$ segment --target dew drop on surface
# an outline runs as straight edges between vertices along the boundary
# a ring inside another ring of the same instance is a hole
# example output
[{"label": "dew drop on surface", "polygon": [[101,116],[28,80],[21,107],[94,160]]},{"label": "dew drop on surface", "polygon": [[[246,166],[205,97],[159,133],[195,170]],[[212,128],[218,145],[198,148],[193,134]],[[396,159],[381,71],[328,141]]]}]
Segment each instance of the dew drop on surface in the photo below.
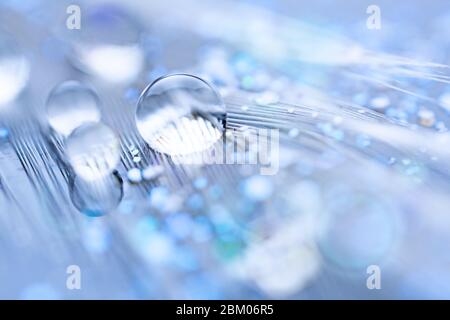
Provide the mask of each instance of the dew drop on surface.
[{"label": "dew drop on surface", "polygon": [[74,130],[65,143],[66,155],[68,160],[76,174],[89,181],[98,179],[106,176],[113,172],[120,160],[120,144],[117,135],[107,126],[101,123],[87,123]]},{"label": "dew drop on surface", "polygon": [[86,14],[83,18],[81,29],[69,34],[72,40],[73,51],[71,57],[72,62],[76,67],[89,74],[95,75],[105,81],[112,83],[124,84],[133,81],[139,74],[143,68],[144,64],[144,52],[140,44],[141,33],[140,28],[135,19],[119,8],[113,5],[102,5],[88,9]]},{"label": "dew drop on surface", "polygon": [[95,181],[88,181],[79,176],[75,176],[71,181],[70,186],[70,195],[73,205],[82,213],[88,216],[93,217],[103,216],[104,215],[118,207],[123,197],[123,180],[117,172],[113,173]]},{"label": "dew drop on surface", "polygon": [[140,169],[136,168],[131,168],[133,169],[128,170],[127,175],[128,180],[132,183],[136,183],[136,184],[141,182],[142,180],[142,173]]},{"label": "dew drop on surface", "polygon": [[83,124],[90,122],[98,122],[101,118],[101,114],[99,108],[99,100],[97,95],[93,89],[76,81],[66,81],[56,86],[56,87],[51,91],[47,100],[47,118],[48,122],[53,129],[60,134],[65,137],[71,134],[72,131]]},{"label": "dew drop on surface", "polygon": [[149,145],[153,149],[159,152],[170,155],[184,155],[203,151],[209,148],[220,139],[224,130],[223,123],[226,114],[224,104],[219,94],[205,81],[195,76],[184,74],[176,74],[159,78],[144,90],[139,100],[136,115],[136,125],[142,137]]},{"label": "dew drop on surface", "polygon": [[22,52],[12,37],[8,34],[0,31],[0,107],[4,106],[11,102],[20,94],[27,84],[28,82],[30,70],[30,65],[28,60]]}]

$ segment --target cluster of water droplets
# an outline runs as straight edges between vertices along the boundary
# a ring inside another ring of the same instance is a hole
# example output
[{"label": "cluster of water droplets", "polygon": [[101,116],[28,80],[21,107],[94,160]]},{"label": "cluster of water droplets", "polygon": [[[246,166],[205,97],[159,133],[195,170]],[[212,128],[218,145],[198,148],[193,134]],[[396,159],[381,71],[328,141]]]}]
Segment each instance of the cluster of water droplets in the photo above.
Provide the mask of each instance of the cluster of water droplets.
[{"label": "cluster of water droplets", "polygon": [[64,150],[66,159],[73,169],[76,174],[89,181],[96,180],[104,177],[112,173],[120,160],[120,145],[118,137],[114,131],[108,126],[101,122],[101,114],[99,106],[99,98],[93,89],[77,81],[67,81],[58,85],[51,91],[47,101],[47,116],[48,122],[52,129],[64,139]]}]

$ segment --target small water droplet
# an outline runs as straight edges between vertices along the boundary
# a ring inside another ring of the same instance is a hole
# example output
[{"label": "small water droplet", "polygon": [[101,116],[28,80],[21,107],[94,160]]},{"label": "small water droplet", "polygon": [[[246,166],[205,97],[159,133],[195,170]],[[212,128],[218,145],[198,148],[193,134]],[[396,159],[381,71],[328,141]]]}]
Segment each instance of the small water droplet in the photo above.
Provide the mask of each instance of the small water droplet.
[{"label": "small water droplet", "polygon": [[130,150],[130,154],[133,156],[137,156],[139,154],[139,150],[135,147],[133,146],[129,148]]},{"label": "small water droplet", "polygon": [[76,81],[65,81],[54,88],[49,94],[46,105],[47,107],[47,119],[50,126],[58,133],[64,136],[68,136],[76,128],[87,122],[98,122],[101,118],[99,107],[99,100],[94,90]]},{"label": "small water droplet", "polygon": [[76,174],[87,180],[93,180],[101,178],[111,173],[115,168],[120,160],[120,146],[118,136],[107,126],[100,123],[87,123],[75,129],[65,142],[65,149],[67,158]]},{"label": "small water droplet", "polygon": [[75,176],[70,183],[70,195],[73,205],[82,213],[86,215],[95,217],[102,216],[116,208],[123,198],[123,181],[119,174],[116,172],[94,181],[88,181],[79,176]]},{"label": "small water droplet", "polygon": [[142,180],[142,173],[140,169],[136,168],[131,168],[133,169],[128,170],[127,175],[128,180],[132,183],[134,183],[136,184],[141,182]]}]

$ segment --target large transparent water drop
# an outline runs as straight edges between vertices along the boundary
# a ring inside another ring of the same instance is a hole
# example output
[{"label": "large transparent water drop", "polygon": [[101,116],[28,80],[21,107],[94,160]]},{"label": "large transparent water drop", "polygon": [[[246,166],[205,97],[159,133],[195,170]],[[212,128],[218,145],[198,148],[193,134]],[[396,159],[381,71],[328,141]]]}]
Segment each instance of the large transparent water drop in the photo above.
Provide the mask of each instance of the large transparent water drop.
[{"label": "large transparent water drop", "polygon": [[136,114],[136,122],[138,130],[150,147],[159,152],[170,155],[184,155],[202,151],[208,149],[221,138],[223,131],[223,124],[226,114],[224,104],[219,94],[205,81],[195,76],[184,74],[176,74],[157,79],[143,91],[138,103]]},{"label": "large transparent water drop", "polygon": [[65,143],[65,151],[68,161],[77,175],[88,181],[100,179],[112,173],[120,160],[120,144],[117,136],[112,129],[101,123],[87,123],[74,130]]},{"label": "large transparent water drop", "polygon": [[83,17],[81,29],[69,34],[72,40],[73,52],[71,59],[75,66],[89,74],[95,75],[105,81],[113,83],[128,83],[134,80],[138,76],[144,65],[144,53],[140,43],[140,29],[133,18],[121,9],[112,5],[103,5],[88,9]]},{"label": "large transparent water drop", "polygon": [[12,37],[8,34],[0,31],[0,107],[4,106],[14,100],[25,87],[29,78],[30,66],[28,60],[24,55]]},{"label": "large transparent water drop", "polygon": [[70,195],[73,205],[82,213],[88,216],[95,217],[102,216],[116,208],[120,203],[123,197],[123,181],[119,174],[116,172],[98,180],[92,181],[87,181],[76,175],[70,182]]},{"label": "large transparent water drop", "polygon": [[101,118],[101,114],[99,108],[99,100],[94,90],[76,81],[67,81],[58,85],[51,91],[47,100],[47,118],[50,125],[54,130],[65,137],[69,135],[75,129],[85,123],[92,122],[98,122]]}]

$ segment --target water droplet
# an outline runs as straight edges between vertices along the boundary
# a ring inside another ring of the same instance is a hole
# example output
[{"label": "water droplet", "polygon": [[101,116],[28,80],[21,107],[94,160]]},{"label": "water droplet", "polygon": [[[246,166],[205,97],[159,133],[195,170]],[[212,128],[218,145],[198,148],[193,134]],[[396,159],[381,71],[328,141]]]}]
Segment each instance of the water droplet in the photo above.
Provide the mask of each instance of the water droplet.
[{"label": "water droplet", "polygon": [[170,155],[183,155],[206,150],[219,140],[223,132],[223,126],[221,122],[225,117],[225,107],[221,98],[209,84],[197,77],[185,74],[176,74],[158,79],[145,89],[139,100],[136,115],[136,122],[138,130],[145,141],[156,151]]},{"label": "water droplet", "polygon": [[82,213],[88,216],[99,217],[115,209],[121,201],[123,197],[123,181],[119,174],[116,172],[95,181],[88,181],[79,176],[75,176],[75,178],[71,180],[70,187],[70,195],[73,205]]},{"label": "water droplet", "polygon": [[0,35],[0,106],[5,105],[14,100],[25,87],[29,78],[30,66],[28,61],[12,37],[9,34],[1,32]]},{"label": "water droplet", "polygon": [[105,176],[111,173],[117,165],[120,159],[120,149],[119,140],[116,134],[106,125],[99,123],[87,123],[75,129],[67,139],[65,143],[66,155],[69,162],[76,173],[87,180],[94,180]]},{"label": "water droplet", "polygon": [[82,28],[76,32],[69,32],[68,37],[72,39],[73,51],[71,58],[73,64],[84,72],[95,75],[106,81],[114,83],[128,83],[134,80],[138,76],[144,65],[144,53],[140,43],[140,26],[136,23],[136,19],[130,16],[123,10],[115,6],[109,4],[95,7],[88,11],[83,17]]},{"label": "water droplet", "polygon": [[133,160],[134,163],[138,163],[142,160],[140,156],[134,156],[132,160]]},{"label": "water droplet", "polygon": [[128,170],[127,175],[128,180],[132,183],[134,183],[136,184],[141,182],[142,180],[142,173],[140,169],[136,168],[131,168],[133,169]]},{"label": "water droplet", "polygon": [[99,100],[94,90],[76,81],[65,81],[54,88],[50,93],[47,100],[47,119],[50,125],[55,131],[64,136],[68,136],[75,129],[85,123],[90,122],[98,122],[101,118],[101,114],[99,108]]},{"label": "water droplet", "polygon": [[139,150],[133,145],[129,147],[130,154],[133,156],[137,156],[139,154]]}]

